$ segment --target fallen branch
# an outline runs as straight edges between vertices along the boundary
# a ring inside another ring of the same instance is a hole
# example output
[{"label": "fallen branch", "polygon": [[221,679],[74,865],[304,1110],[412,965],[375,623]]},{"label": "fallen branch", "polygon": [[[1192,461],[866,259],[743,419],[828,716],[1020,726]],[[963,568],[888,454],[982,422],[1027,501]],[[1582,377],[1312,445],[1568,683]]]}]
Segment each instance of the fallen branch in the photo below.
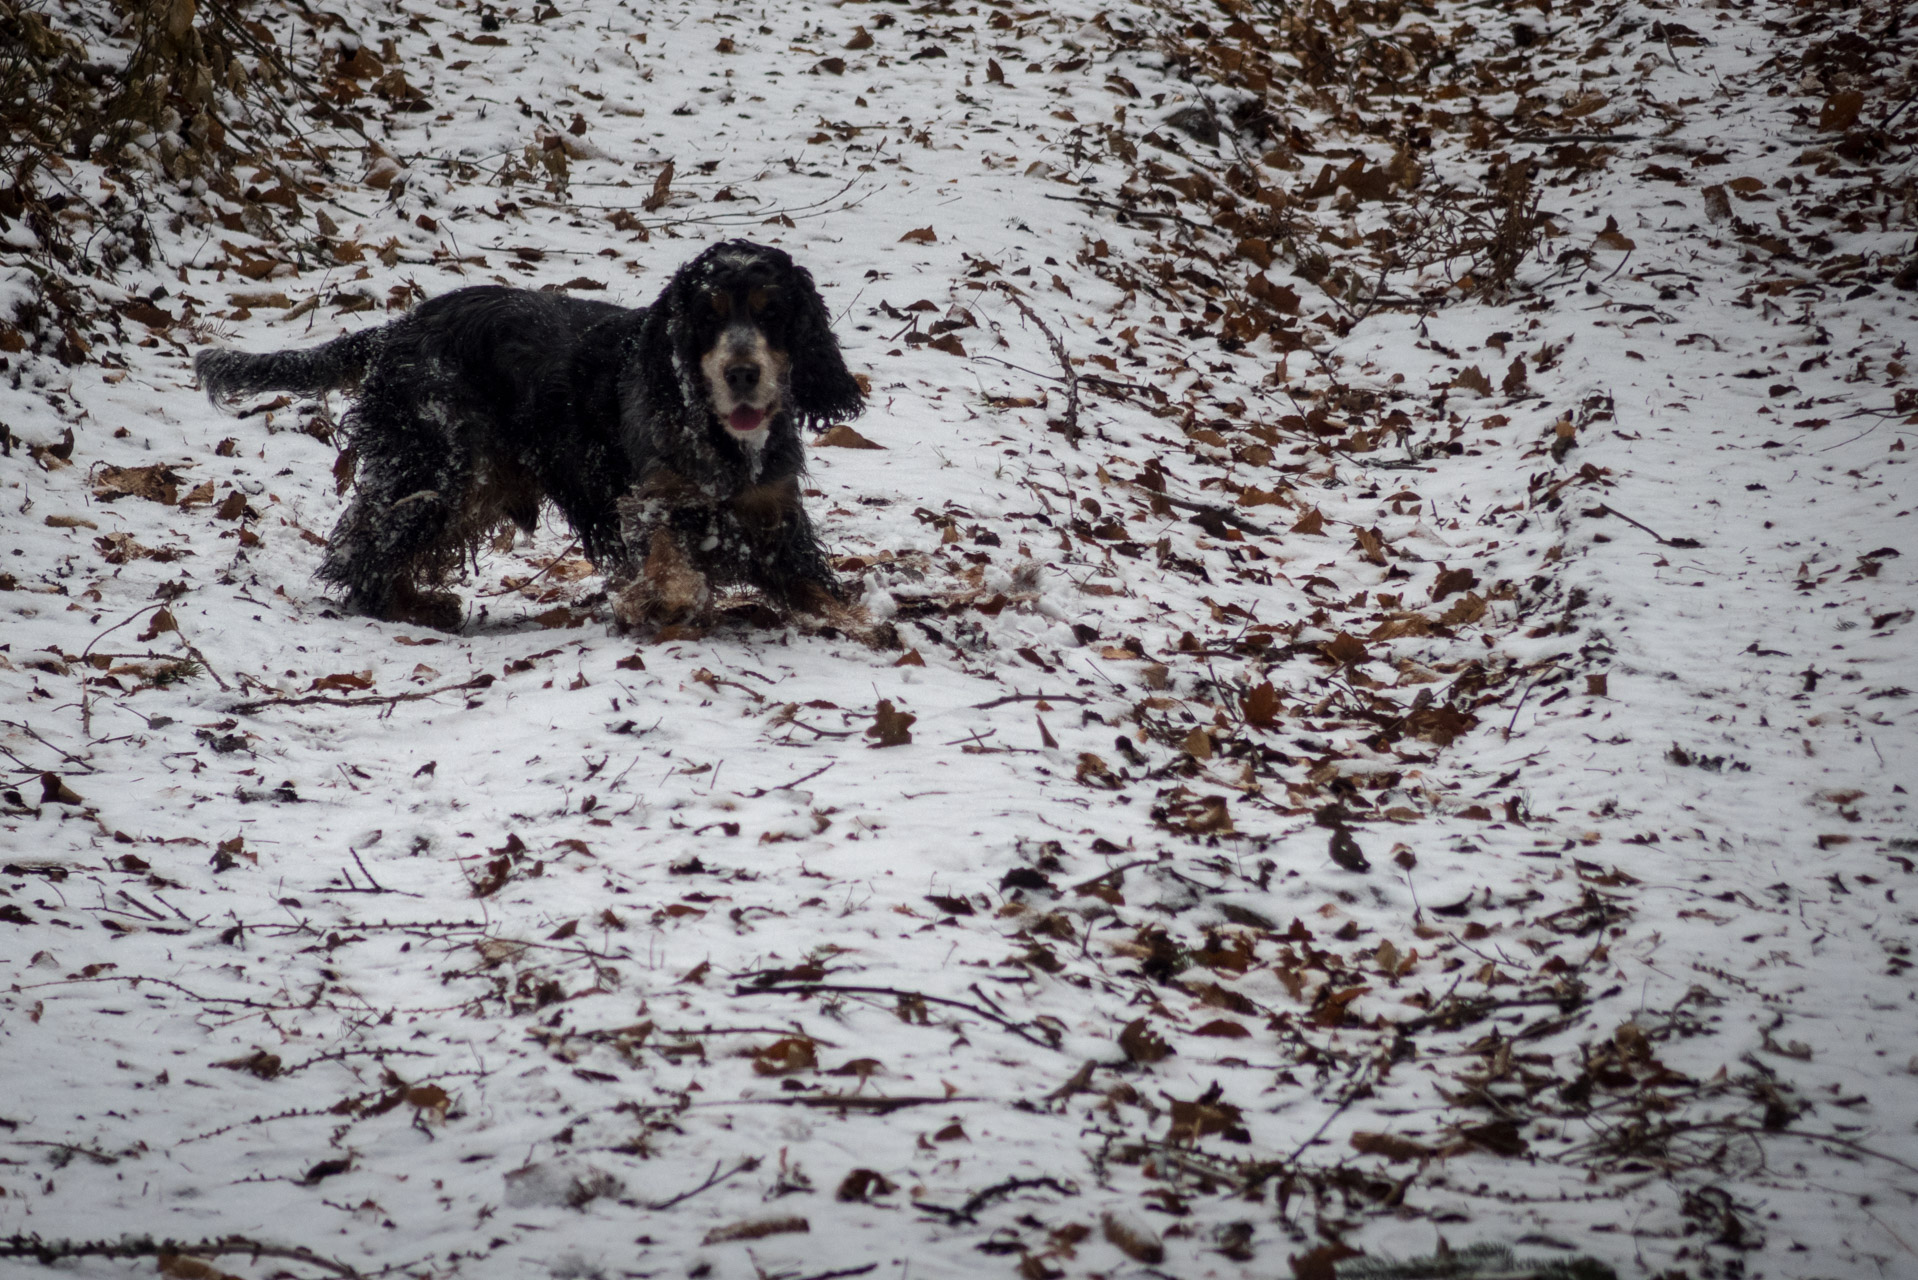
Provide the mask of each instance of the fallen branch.
[{"label": "fallen branch", "polygon": [[1138,220],[1161,219],[1172,221],[1200,231],[1218,232],[1218,228],[1211,224],[1199,222],[1173,212],[1129,206],[1093,197],[1046,194],[1045,198],[1089,207],[1108,209]]},{"label": "fallen branch", "polygon": [[306,1263],[336,1276],[357,1280],[365,1273],[302,1247],[273,1245],[238,1235],[199,1241],[154,1240],[151,1236],[129,1236],[117,1241],[44,1240],[37,1235],[15,1234],[0,1242],[0,1257],[31,1258],[49,1268],[67,1259],[83,1257],[131,1258],[161,1258],[179,1255],[203,1258],[236,1254],[287,1259]]},{"label": "fallen branch", "polygon": [[513,593],[523,592],[554,569],[576,550],[579,544],[576,538],[569,543],[565,549],[553,557],[531,578],[510,587],[503,587],[497,590],[477,592],[482,597],[497,597]]},{"label": "fallen branch", "polygon": [[980,704],[974,704],[973,709],[990,709],[1011,703],[1031,701],[1047,701],[1068,702],[1086,704],[1089,700],[1081,696],[1041,693],[1008,695]]},{"label": "fallen branch", "polygon": [[900,1000],[914,1000],[962,1009],[999,1025],[1031,1043],[1051,1049],[1058,1049],[1057,1036],[1045,1037],[1036,1036],[1015,1021],[969,1003],[939,996],[889,987],[808,982],[788,985],[744,986],[736,987],[732,994],[736,997],[760,994],[812,995],[826,992],[888,996]]},{"label": "fallen branch", "polygon": [[1077,1195],[1075,1189],[1047,1175],[1034,1178],[1010,1178],[976,1192],[960,1207],[955,1209],[919,1202],[914,1202],[914,1208],[924,1212],[944,1217],[949,1225],[959,1225],[976,1221],[976,1213],[987,1204],[1023,1189],[1041,1187],[1051,1190],[1063,1196]]},{"label": "fallen branch", "polygon": [[1689,538],[1668,539],[1658,533],[1647,525],[1604,504],[1600,504],[1597,508],[1593,509],[1595,514],[1614,516],[1651,535],[1659,544],[1682,549],[1694,549],[1703,546],[1698,540]]},{"label": "fallen branch", "polygon": [[265,699],[236,704],[225,708],[227,714],[254,714],[269,708],[320,704],[347,707],[386,705],[429,698],[445,693],[489,688],[496,678],[490,674],[482,674],[467,681],[426,690],[397,694],[352,698],[327,695],[313,695],[290,698]]},{"label": "fallen branch", "polygon": [[[20,731],[55,752],[70,764],[91,773],[95,772],[94,767],[87,761],[70,753],[45,738],[27,724],[6,719],[0,719],[0,723]],[[4,753],[21,765],[21,772],[34,773],[44,773],[44,769],[29,765],[11,752]]]},{"label": "fallen branch", "polygon": [[821,1094],[729,1099],[693,1105],[702,1106],[771,1105],[844,1110],[886,1114],[898,1110],[920,1106],[935,1106],[975,1102],[990,1102],[995,1100],[975,1095],[900,1096]]},{"label": "fallen branch", "polygon": [[1046,338],[1061,367],[1067,400],[1062,419],[1067,439],[1076,445],[1083,435],[1078,423],[1080,404],[1077,374],[1073,367],[1070,355],[1063,342],[1012,287],[1001,282],[1001,289],[1028,320],[1032,322]]},{"label": "fallen branch", "polygon": [[830,762],[824,766],[789,782],[769,787],[757,788],[747,793],[734,793],[748,799],[758,799],[775,791],[788,790],[795,788],[807,781],[819,776],[833,767],[836,762]]},{"label": "fallen branch", "polygon": [[1161,494],[1155,494],[1173,508],[1200,514],[1210,514],[1242,531],[1265,537],[1279,537],[1277,532],[1239,515],[1227,508],[1211,504],[1205,504]]}]

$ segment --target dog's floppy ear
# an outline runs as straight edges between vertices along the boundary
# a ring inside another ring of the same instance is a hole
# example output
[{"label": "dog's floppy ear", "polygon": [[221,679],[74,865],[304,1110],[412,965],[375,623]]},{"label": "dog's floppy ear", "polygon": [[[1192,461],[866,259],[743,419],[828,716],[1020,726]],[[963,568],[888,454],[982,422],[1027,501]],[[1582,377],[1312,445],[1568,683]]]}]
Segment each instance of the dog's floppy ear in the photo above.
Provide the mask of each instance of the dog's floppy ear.
[{"label": "dog's floppy ear", "polygon": [[628,338],[621,380],[625,419],[622,430],[628,452],[635,466],[646,462],[640,455],[659,448],[660,432],[669,430],[667,425],[686,421],[689,394],[684,363],[675,348],[686,326],[677,276],[646,310],[636,333]]},{"label": "dog's floppy ear", "polygon": [[829,314],[809,272],[795,265],[792,269],[795,283],[789,338],[792,363],[790,379],[795,412],[809,428],[856,417],[864,408],[864,392],[845,364],[831,326]]}]

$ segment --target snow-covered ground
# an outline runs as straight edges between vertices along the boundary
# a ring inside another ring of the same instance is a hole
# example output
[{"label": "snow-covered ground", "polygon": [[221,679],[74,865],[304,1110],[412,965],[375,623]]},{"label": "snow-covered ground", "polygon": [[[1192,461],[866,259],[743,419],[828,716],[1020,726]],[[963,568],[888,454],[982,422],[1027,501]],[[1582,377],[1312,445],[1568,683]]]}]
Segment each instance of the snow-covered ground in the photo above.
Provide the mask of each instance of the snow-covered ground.
[{"label": "snow-covered ground", "polygon": [[[289,83],[223,100],[235,179],[180,182],[51,157],[32,181],[85,259],[92,329],[33,328],[49,229],[5,218],[1,601],[0,1272],[39,1256],[71,1273],[307,1275],[1328,1276],[1343,1259],[1409,1259],[1481,1242],[1633,1275],[1813,1277],[1918,1275],[1918,1005],[1910,975],[1918,733],[1913,717],[1914,149],[1910,43],[1881,4],[1840,15],[1789,7],[1371,5],[1317,13],[1168,4],[470,7],[354,3],[247,11],[331,106]],[[651,643],[611,633],[603,583],[556,528],[478,558],[458,635],[343,616],[311,577],[340,501],[329,407],[269,400],[223,416],[191,384],[194,349],[308,345],[460,285],[500,280],[643,305],[700,246],[734,235],[780,244],[815,273],[871,395],[860,447],[815,446],[808,494],[830,544],[902,647],[745,623]],[[1548,222],[1509,282],[1477,233],[1535,199]],[[128,55],[104,9],[48,10],[107,64]]]}]

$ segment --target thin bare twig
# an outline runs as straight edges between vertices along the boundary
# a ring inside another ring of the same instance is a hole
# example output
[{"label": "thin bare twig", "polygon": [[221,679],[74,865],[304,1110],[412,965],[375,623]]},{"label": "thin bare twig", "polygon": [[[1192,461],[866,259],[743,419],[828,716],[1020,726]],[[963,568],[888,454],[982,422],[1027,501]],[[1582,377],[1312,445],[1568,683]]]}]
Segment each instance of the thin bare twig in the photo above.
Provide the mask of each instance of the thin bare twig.
[{"label": "thin bare twig", "polygon": [[888,996],[897,999],[914,1000],[961,1009],[998,1024],[1023,1039],[1049,1049],[1059,1049],[1056,1039],[1043,1038],[1028,1031],[1019,1023],[973,1004],[944,997],[892,987],[803,982],[790,984],[769,984],[765,986],[741,986],[734,989],[734,997],[759,994],[811,995],[822,993],[864,994]]},{"label": "thin bare twig", "polygon": [[1013,287],[1000,281],[1000,287],[1027,319],[1033,323],[1046,338],[1061,367],[1067,400],[1062,419],[1067,439],[1076,445],[1083,434],[1078,424],[1080,403],[1077,374],[1073,367],[1070,354],[1063,342]]},{"label": "thin bare twig", "polygon": [[670,1208],[689,1199],[742,1173],[749,1172],[757,1168],[760,1162],[757,1157],[747,1157],[724,1173],[720,1173],[720,1163],[716,1162],[710,1175],[699,1185],[666,1200],[650,1202],[646,1206],[649,1210],[660,1211]]},{"label": "thin bare twig", "polygon": [[1645,524],[1616,510],[1608,505],[1601,504],[1597,509],[1601,514],[1614,516],[1649,534],[1661,545],[1684,549],[1696,548],[1701,545],[1696,540],[1687,538],[1669,539],[1661,535]]}]

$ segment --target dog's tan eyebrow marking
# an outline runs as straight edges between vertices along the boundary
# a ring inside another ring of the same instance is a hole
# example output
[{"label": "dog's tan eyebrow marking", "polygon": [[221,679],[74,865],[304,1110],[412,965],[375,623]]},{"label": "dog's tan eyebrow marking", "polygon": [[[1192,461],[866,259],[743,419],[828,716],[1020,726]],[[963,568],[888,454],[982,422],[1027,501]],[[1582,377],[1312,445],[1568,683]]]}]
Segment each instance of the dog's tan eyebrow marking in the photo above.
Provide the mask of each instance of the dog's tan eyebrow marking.
[{"label": "dog's tan eyebrow marking", "polygon": [[755,316],[763,314],[771,301],[773,291],[770,287],[762,286],[753,289],[748,295],[747,301],[749,310]]},{"label": "dog's tan eyebrow marking", "polygon": [[729,317],[731,310],[731,296],[723,290],[715,290],[709,294],[709,301],[716,315],[722,318]]}]

